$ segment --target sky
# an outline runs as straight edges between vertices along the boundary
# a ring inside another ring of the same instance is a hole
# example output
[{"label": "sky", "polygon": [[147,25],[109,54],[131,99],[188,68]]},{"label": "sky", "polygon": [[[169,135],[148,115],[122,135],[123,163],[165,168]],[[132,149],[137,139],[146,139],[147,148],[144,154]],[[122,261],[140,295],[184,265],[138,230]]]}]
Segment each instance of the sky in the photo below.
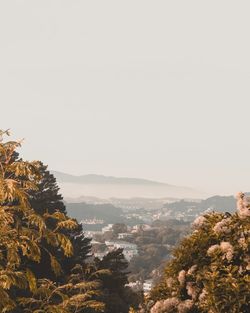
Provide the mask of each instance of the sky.
[{"label": "sky", "polygon": [[52,169],[78,175],[91,173],[118,176],[147,178],[177,185],[192,187],[206,192],[227,194],[250,190],[250,149],[249,140],[250,118],[250,45],[249,36],[250,22],[249,15],[250,1],[214,0],[207,1],[165,0],[129,0],[125,1],[113,0],[70,0],[0,1],[0,87],[1,129],[10,128],[14,138],[26,138],[20,154],[27,160],[40,159]]}]

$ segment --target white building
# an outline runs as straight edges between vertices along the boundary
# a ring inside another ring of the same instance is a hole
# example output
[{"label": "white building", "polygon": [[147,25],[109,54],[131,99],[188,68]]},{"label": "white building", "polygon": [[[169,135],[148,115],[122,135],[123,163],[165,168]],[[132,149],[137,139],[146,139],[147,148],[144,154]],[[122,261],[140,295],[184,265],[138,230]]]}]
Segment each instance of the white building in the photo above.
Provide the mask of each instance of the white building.
[{"label": "white building", "polygon": [[133,249],[137,250],[137,245],[135,244],[124,241],[114,241],[114,248],[118,249],[120,248],[125,249],[129,249],[133,250]]},{"label": "white building", "polygon": [[107,253],[108,252],[97,252],[99,253],[94,253],[94,257],[96,257],[100,259],[101,261],[103,258]]},{"label": "white building", "polygon": [[119,233],[118,235],[118,239],[122,239],[131,238],[132,236],[132,234],[130,233]]},{"label": "white building", "polygon": [[123,249],[123,254],[127,261],[130,262],[132,258],[138,255],[138,250],[136,249]]},{"label": "white building", "polygon": [[96,235],[102,235],[102,232],[100,231],[84,231],[84,235],[88,238],[92,238]]},{"label": "white building", "polygon": [[125,258],[129,261],[135,256],[139,254],[138,253],[137,245],[135,244],[124,241],[120,241],[116,240],[118,241],[105,241],[105,243],[109,250],[111,251],[114,249],[123,249],[123,253]]},{"label": "white building", "polygon": [[153,283],[152,279],[148,279],[147,281],[146,279],[143,285],[143,290],[145,294],[147,294],[151,291]]},{"label": "white building", "polygon": [[113,227],[113,224],[108,224],[108,225],[102,228],[102,233],[104,233],[108,231],[112,231]]}]

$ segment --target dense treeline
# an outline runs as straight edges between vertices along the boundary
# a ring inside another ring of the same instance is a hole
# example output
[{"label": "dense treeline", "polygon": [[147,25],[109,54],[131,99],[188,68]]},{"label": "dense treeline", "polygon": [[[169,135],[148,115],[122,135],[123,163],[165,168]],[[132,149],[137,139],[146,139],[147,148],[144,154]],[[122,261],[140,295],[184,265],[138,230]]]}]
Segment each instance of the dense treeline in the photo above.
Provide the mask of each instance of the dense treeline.
[{"label": "dense treeline", "polygon": [[15,150],[20,146],[20,142],[2,140],[10,133],[1,131],[0,154],[0,312],[6,312],[17,313],[22,312],[81,313],[104,312],[109,313],[128,312],[130,306],[138,307],[138,296],[125,286],[127,282],[127,264],[120,249],[111,253],[102,261],[96,259],[92,261],[87,260],[90,250],[90,241],[84,237],[81,226],[77,221],[68,217],[54,177],[41,162],[28,162],[21,159]]}]

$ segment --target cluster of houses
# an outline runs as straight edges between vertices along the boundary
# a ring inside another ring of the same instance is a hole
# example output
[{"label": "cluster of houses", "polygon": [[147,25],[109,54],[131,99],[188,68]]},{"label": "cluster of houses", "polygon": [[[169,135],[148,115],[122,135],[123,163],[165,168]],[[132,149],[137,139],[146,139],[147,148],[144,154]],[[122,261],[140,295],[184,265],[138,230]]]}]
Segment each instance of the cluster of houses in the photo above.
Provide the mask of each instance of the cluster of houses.
[{"label": "cluster of houses", "polygon": [[133,233],[135,233],[142,229],[150,229],[151,227],[150,225],[144,224],[136,225],[132,227],[128,227],[128,231],[127,232],[119,233],[117,235],[117,239],[115,240],[106,240],[104,243],[106,247],[103,250],[103,243],[101,243],[95,240],[96,237],[104,235],[106,232],[110,232],[113,231],[113,224],[108,224],[99,231],[85,231],[85,236],[89,238],[92,238],[92,245],[98,245],[98,244],[102,245],[102,251],[100,251],[94,252],[94,256],[99,258],[101,259],[109,252],[115,249],[123,249],[123,252],[124,256],[128,262],[130,262],[132,258],[138,255],[138,248],[136,244],[129,242],[129,239],[133,238]]},{"label": "cluster of houses", "polygon": [[118,240],[114,240],[116,241],[105,241],[105,245],[107,246],[107,252],[111,251],[115,249],[123,249],[123,252],[124,256],[129,263],[134,256],[138,255],[138,250],[137,245],[129,242]]}]

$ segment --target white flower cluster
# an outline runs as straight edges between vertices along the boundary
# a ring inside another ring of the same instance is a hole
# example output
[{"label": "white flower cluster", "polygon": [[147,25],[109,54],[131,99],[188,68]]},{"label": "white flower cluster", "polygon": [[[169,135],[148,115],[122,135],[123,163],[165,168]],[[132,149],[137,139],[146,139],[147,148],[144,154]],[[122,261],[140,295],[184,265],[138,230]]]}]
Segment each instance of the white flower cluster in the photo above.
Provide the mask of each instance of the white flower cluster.
[{"label": "white flower cluster", "polygon": [[155,305],[151,308],[150,313],[161,313],[170,312],[177,308],[180,302],[177,298],[167,298],[169,299],[159,301],[155,303]]},{"label": "white flower cluster", "polygon": [[203,288],[203,289],[199,296],[199,300],[200,302],[204,302],[205,301],[208,294],[205,288]]},{"label": "white flower cluster", "polygon": [[187,294],[194,300],[196,299],[198,294],[198,290],[194,283],[190,282],[189,281],[186,285]]},{"label": "white flower cluster", "polygon": [[206,220],[207,219],[203,216],[198,216],[194,221],[192,225],[194,229],[198,229],[203,225]]},{"label": "white flower cluster", "polygon": [[207,254],[208,256],[212,256],[219,248],[220,250],[220,246],[218,244],[210,246],[208,250],[207,249]]},{"label": "white flower cluster", "polygon": [[250,198],[245,196],[245,194],[241,192],[240,192],[236,195],[237,203],[237,207],[239,216],[242,218],[250,217]]},{"label": "white flower cluster", "polygon": [[213,230],[216,234],[225,233],[230,233],[230,228],[228,226],[229,222],[230,224],[231,219],[229,218],[224,218],[226,219],[222,219],[220,222],[216,223],[214,227],[213,226]]},{"label": "white flower cluster", "polygon": [[232,245],[228,242],[221,242],[220,247],[225,256],[225,258],[229,261],[231,261],[233,257],[234,251],[234,249]]},{"label": "white flower cluster", "polygon": [[182,301],[178,306],[178,313],[187,313],[192,309],[193,305],[193,301],[191,300],[184,300],[186,301]]},{"label": "white flower cluster", "polygon": [[228,242],[224,242],[226,241],[222,242],[221,241],[220,245],[217,244],[210,247],[209,248],[207,251],[208,256],[213,256],[213,255],[217,250],[221,250],[223,253],[225,258],[229,261],[231,261],[233,257],[234,251],[234,249],[232,245]]},{"label": "white flower cluster", "polygon": [[172,278],[168,278],[166,282],[168,288],[172,288],[174,283],[174,279]]},{"label": "white flower cluster", "polygon": [[179,313],[187,313],[192,309],[193,305],[193,301],[191,300],[180,301],[180,300],[175,297],[164,300],[158,301],[151,309],[150,313],[163,313],[176,311]]},{"label": "white flower cluster", "polygon": [[185,270],[181,270],[178,275],[178,280],[180,284],[180,285],[184,285],[186,280],[186,274]]},{"label": "white flower cluster", "polygon": [[187,274],[189,275],[193,275],[194,273],[197,269],[197,265],[193,265],[188,271]]}]

